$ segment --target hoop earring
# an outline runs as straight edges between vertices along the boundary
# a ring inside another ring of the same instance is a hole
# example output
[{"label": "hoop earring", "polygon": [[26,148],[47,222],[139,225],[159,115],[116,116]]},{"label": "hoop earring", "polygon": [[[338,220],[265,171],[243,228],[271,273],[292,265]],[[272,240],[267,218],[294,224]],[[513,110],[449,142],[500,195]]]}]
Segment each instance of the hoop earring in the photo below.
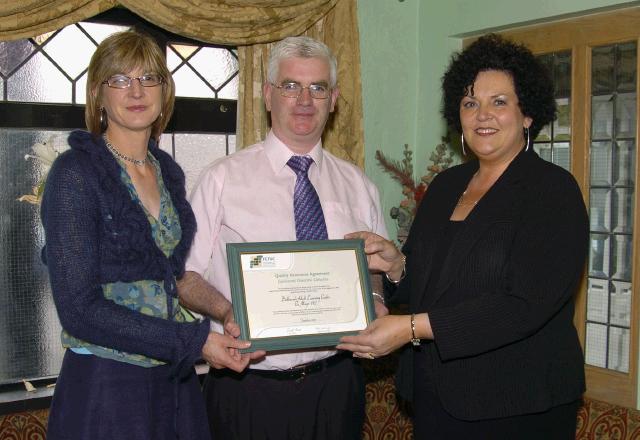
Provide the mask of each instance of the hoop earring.
[{"label": "hoop earring", "polygon": [[464,145],[465,143],[464,139],[464,135],[465,134],[461,133],[461,142],[462,152],[466,157],[466,153]]},{"label": "hoop earring", "polygon": [[105,132],[108,126],[108,120],[105,108],[104,107],[100,107],[100,119],[99,117],[100,122],[101,132]]},{"label": "hoop earring", "polygon": [[529,128],[527,127],[525,127],[524,130],[526,134],[526,138],[527,140],[525,151],[529,151],[530,145],[530,135]]}]

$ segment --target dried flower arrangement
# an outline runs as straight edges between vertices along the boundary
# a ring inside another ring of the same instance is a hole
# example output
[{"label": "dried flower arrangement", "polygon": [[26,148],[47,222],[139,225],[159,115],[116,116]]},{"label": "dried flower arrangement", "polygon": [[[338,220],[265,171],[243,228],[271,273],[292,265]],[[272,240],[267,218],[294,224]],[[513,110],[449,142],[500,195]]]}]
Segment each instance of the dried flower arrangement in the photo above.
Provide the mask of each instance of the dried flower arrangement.
[{"label": "dried flower arrangement", "polygon": [[390,215],[396,222],[398,226],[398,241],[403,244],[407,236],[418,206],[430,184],[437,174],[450,167],[453,162],[453,153],[449,145],[448,138],[443,137],[441,142],[430,155],[431,165],[427,167],[427,174],[416,181],[413,176],[412,152],[405,143],[403,152],[404,158],[400,161],[387,158],[381,151],[377,150],[375,156],[381,168],[402,185],[402,193],[404,198],[399,205],[391,208]]}]

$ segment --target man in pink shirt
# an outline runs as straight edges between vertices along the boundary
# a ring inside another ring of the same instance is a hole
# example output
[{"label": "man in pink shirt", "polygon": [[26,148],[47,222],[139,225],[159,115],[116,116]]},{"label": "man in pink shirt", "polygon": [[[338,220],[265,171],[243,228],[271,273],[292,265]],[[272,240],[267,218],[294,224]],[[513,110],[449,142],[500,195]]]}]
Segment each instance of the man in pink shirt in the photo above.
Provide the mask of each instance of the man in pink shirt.
[{"label": "man in pink shirt", "polygon": [[[322,149],[321,135],[338,97],[336,59],[326,45],[307,37],[292,37],[282,41],[273,48],[268,67],[268,79],[263,88],[264,100],[271,117],[272,128],[264,141],[214,162],[202,173],[190,199],[199,227],[186,265],[187,273],[179,285],[181,300],[189,307],[216,320],[214,330],[238,336],[239,331],[232,316],[225,244],[235,242],[286,241],[300,239],[294,216],[294,193],[297,177],[291,164],[292,156],[307,156],[308,178],[317,194],[326,227],[323,238],[340,239],[347,233],[364,230],[387,236],[377,189],[359,168]],[[219,347],[213,367],[230,369],[211,369],[204,386],[212,438],[225,440],[242,439],[360,439],[364,414],[364,385],[360,363],[349,355],[327,348],[313,350],[260,353],[241,356],[225,347]],[[386,307],[376,302],[377,314],[386,313]]]}]

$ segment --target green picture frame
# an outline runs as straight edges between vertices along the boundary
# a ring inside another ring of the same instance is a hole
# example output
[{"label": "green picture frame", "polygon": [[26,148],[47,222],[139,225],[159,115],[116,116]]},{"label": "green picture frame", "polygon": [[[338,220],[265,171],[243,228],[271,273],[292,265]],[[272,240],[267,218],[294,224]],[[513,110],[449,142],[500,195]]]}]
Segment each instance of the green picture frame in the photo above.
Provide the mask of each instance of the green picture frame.
[{"label": "green picture frame", "polygon": [[241,330],[241,339],[251,341],[251,347],[241,351],[246,352],[260,350],[273,351],[336,346],[343,335],[355,334],[366,327],[375,317],[370,277],[362,240],[320,240],[314,241],[256,242],[230,243],[226,245],[234,317]]}]

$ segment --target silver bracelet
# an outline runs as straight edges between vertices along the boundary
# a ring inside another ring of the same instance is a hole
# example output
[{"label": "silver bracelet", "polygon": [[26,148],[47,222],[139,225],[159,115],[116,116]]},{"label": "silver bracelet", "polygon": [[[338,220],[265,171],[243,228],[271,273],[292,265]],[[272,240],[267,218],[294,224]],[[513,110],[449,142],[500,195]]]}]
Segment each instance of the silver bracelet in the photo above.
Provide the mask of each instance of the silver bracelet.
[{"label": "silver bracelet", "polygon": [[377,298],[384,306],[385,304],[385,300],[382,294],[376,292],[372,292],[372,296],[375,298]]},{"label": "silver bracelet", "polygon": [[403,266],[401,275],[399,279],[398,280],[394,280],[389,277],[388,273],[384,273],[387,280],[391,283],[396,285],[400,283],[405,277],[406,275],[406,256],[402,254],[402,260]]}]

